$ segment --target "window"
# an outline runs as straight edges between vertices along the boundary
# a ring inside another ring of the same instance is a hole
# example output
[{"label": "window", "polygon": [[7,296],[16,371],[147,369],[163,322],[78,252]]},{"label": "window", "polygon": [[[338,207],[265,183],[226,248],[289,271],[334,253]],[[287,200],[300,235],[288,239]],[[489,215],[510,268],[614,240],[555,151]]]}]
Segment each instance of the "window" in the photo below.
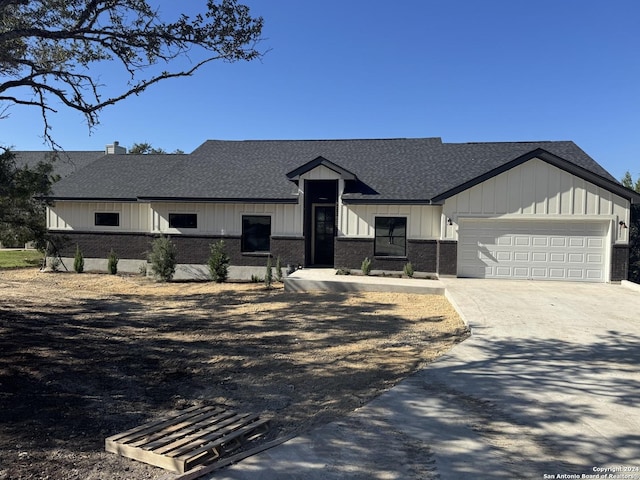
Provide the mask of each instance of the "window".
[{"label": "window", "polygon": [[242,216],[242,252],[270,252],[271,221],[271,216]]},{"label": "window", "polygon": [[182,214],[184,213],[177,214],[173,214],[169,213],[169,228],[190,228],[194,229],[197,228],[197,214]]},{"label": "window", "polygon": [[402,257],[406,256],[406,217],[375,217],[375,239],[374,254],[377,256],[398,256]]},{"label": "window", "polygon": [[119,213],[107,212],[95,212],[95,226],[115,226],[115,227],[119,226]]}]

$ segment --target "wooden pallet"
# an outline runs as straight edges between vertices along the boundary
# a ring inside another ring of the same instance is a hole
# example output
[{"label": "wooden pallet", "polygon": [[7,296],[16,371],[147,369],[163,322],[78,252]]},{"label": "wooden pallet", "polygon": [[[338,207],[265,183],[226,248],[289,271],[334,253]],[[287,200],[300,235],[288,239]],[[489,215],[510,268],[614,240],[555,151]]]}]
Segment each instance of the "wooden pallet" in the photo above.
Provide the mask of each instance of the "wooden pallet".
[{"label": "wooden pallet", "polygon": [[247,443],[265,434],[269,429],[268,420],[260,420],[257,415],[241,414],[215,406],[188,408],[176,416],[165,420],[151,422],[110,437],[105,440],[105,450],[114,453],[178,473],[184,473],[198,465],[207,464],[233,452]]}]

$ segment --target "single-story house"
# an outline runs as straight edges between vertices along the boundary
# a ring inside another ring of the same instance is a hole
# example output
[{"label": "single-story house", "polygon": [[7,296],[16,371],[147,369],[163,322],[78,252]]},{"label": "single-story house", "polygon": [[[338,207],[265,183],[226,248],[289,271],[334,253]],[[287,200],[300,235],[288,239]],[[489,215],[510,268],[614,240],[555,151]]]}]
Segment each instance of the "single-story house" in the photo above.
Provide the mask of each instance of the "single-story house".
[{"label": "single-story house", "polygon": [[246,278],[257,271],[263,274],[267,256],[280,257],[283,264],[306,267],[325,266],[358,269],[367,256],[374,270],[399,271],[410,261],[417,272],[466,277],[610,282],[625,279],[628,269],[630,204],[640,202],[640,195],[626,188],[572,141],[483,143],[444,143],[438,138],[395,139],[234,141],[207,141],[188,155],[104,155],[56,184],[47,218],[49,230],[54,233],[61,257],[71,259],[78,244],[87,261],[103,262],[112,248],[121,259],[119,269],[139,270],[155,237],[166,234],[175,243],[182,272],[205,272],[211,244],[223,238],[231,261],[231,276]]}]

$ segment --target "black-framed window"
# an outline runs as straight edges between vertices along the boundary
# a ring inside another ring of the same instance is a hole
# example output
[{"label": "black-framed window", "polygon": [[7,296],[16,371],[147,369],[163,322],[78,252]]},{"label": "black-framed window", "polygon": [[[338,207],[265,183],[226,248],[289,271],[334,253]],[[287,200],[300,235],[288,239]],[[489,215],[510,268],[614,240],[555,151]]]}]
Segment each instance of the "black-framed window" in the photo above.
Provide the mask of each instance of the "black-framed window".
[{"label": "black-framed window", "polygon": [[185,213],[169,213],[169,228],[189,228],[193,229],[197,228],[197,214]]},{"label": "black-framed window", "polygon": [[94,222],[95,226],[110,226],[115,227],[119,226],[119,213],[115,212],[95,212]]},{"label": "black-framed window", "polygon": [[271,216],[255,215],[244,215],[242,218],[242,252],[270,252],[271,220]]},{"label": "black-framed window", "polygon": [[406,225],[407,221],[406,217],[375,217],[375,237],[374,254],[377,256],[397,256],[402,257],[406,256]]}]

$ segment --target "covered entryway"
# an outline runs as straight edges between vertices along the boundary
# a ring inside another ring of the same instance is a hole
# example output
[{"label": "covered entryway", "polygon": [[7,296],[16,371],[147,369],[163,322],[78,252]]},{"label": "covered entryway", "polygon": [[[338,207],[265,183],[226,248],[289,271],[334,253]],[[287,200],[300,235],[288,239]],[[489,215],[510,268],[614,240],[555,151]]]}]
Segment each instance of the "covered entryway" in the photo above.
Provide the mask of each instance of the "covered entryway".
[{"label": "covered entryway", "polygon": [[336,233],[336,217],[338,184],[337,180],[306,180],[305,185],[305,246],[307,262],[307,266],[317,266],[332,267],[334,263],[334,241]]},{"label": "covered entryway", "polygon": [[460,225],[458,247],[458,277],[548,280],[561,280],[595,282],[608,282],[608,267],[609,261],[607,253],[608,222],[601,221],[547,220],[534,220],[460,219]]}]

